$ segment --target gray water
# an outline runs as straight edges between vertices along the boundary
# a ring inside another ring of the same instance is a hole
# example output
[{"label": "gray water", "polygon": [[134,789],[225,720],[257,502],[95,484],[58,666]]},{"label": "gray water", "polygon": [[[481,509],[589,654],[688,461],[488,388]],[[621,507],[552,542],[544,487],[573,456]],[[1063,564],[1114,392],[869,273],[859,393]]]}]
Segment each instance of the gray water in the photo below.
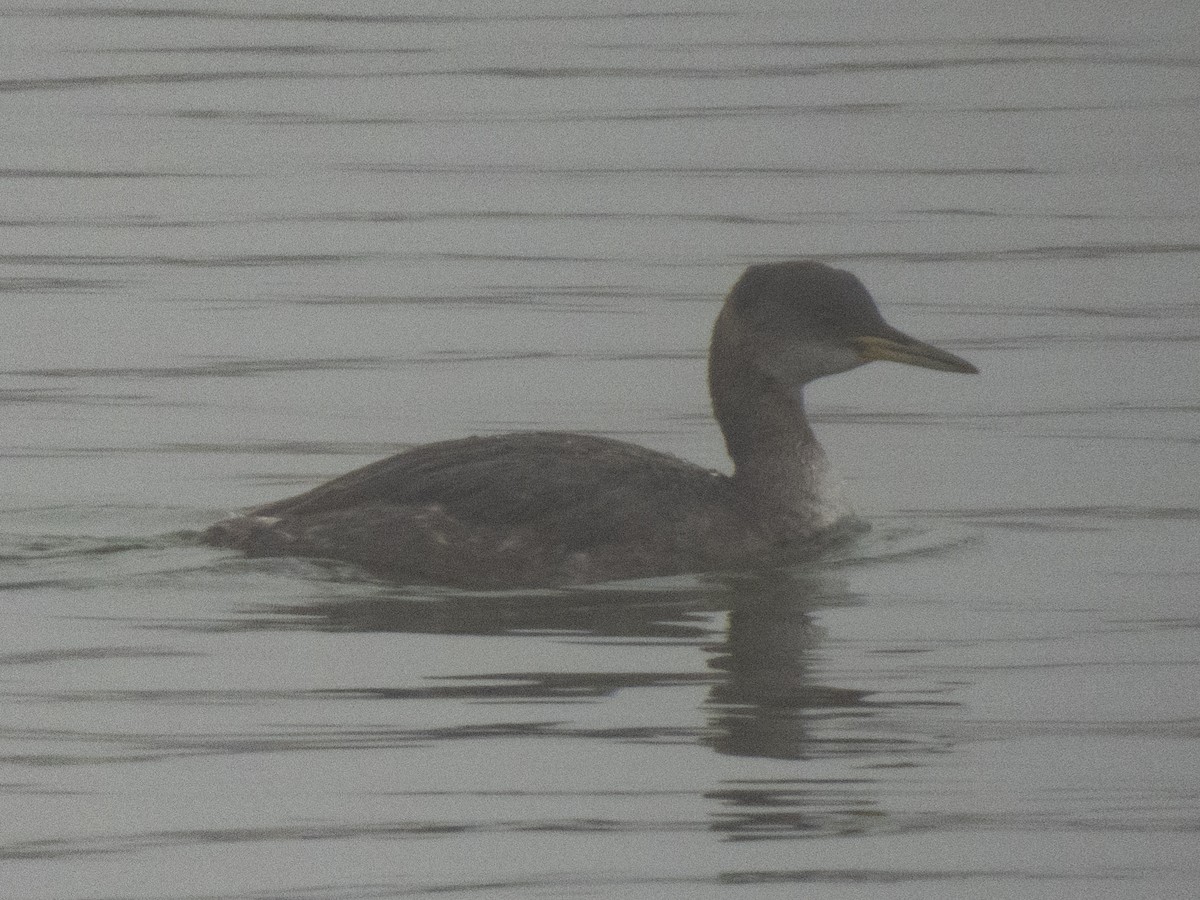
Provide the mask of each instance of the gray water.
[{"label": "gray water", "polygon": [[[70,0],[54,6],[0,9],[0,603],[0,896],[7,898],[875,898],[1193,898],[1200,873],[1200,490],[1200,300],[1200,6],[1192,2],[826,3],[220,3],[138,5]],[[563,591],[487,594],[384,584],[346,566],[243,558],[197,545],[194,533],[232,510],[287,495],[414,442],[517,429],[564,428],[620,436],[720,468],[727,464],[703,394],[705,338],[721,296],[748,262],[815,256],[859,273],[895,325],[972,359],[984,373],[976,379],[880,364],[813,386],[809,408],[870,534],[804,568],[739,576],[710,575]]]}]

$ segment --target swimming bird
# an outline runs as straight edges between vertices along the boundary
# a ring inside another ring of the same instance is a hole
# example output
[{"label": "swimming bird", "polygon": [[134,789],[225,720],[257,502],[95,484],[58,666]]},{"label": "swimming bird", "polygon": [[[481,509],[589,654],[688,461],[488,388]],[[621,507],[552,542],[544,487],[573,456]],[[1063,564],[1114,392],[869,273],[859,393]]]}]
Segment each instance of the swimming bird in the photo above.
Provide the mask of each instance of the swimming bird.
[{"label": "swimming bird", "polygon": [[738,568],[778,562],[802,554],[850,512],[838,498],[825,456],[805,416],[803,388],[814,379],[850,370],[873,360],[887,360],[950,372],[977,373],[968,361],[888,326],[861,280],[850,273],[812,260],[751,265],[732,287],[717,318],[709,347],[708,380],[712,409],[733,463],[733,474],[723,474],[639,445],[597,436],[552,431],[470,437],[419,446],[358,469],[301,494],[260,506],[210,527],[204,540],[256,556],[322,557],[355,562],[379,574],[408,581],[487,587],[542,586]]}]

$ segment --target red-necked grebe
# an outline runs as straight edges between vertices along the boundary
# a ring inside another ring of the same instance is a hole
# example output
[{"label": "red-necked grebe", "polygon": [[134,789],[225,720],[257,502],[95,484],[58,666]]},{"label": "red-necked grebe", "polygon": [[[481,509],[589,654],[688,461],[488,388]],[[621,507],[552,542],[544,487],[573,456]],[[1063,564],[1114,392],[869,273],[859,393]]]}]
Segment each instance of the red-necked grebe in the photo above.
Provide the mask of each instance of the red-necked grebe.
[{"label": "red-necked grebe", "polygon": [[713,410],[735,468],[731,476],[711,471],[669,455],[617,440],[569,433],[536,432],[465,438],[420,446],[356,470],[299,495],[270,503],[210,527],[205,541],[259,556],[304,556],[348,560],[385,575],[410,581],[485,586],[537,586],[737,568],[798,554],[849,513],[830,486],[827,461],[805,417],[802,389],[809,381],[880,359],[952,372],[975,373],[977,369],[962,358],[912,338],[886,324],[867,290],[853,274],[813,261],[794,261],[750,266],[732,288],[715,323],[709,353],[709,386]]}]

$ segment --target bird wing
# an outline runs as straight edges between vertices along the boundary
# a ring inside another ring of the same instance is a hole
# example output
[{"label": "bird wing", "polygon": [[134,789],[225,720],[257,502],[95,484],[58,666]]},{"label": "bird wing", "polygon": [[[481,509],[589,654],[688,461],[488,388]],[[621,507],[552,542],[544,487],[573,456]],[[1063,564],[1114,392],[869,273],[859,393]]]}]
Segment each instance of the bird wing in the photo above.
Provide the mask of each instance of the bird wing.
[{"label": "bird wing", "polygon": [[437,505],[465,523],[496,527],[534,526],[557,534],[567,543],[593,543],[609,532],[627,534],[637,523],[678,521],[680,510],[728,500],[728,478],[672,456],[624,442],[587,435],[535,432],[461,439],[420,446],[353,471],[302,494],[254,509],[255,515],[283,517],[313,515],[363,505],[422,506]]}]

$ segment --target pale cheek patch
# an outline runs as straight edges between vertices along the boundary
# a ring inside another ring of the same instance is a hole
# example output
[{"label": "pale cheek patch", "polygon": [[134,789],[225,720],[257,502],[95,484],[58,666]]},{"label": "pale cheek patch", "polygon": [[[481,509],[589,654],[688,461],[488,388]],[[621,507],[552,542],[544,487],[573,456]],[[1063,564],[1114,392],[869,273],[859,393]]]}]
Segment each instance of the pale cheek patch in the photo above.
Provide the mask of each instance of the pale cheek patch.
[{"label": "pale cheek patch", "polygon": [[766,373],[788,384],[797,385],[806,383],[820,377],[844,372],[863,364],[863,360],[849,347],[837,347],[815,344],[789,344],[781,347],[764,349],[759,356],[758,365]]}]

